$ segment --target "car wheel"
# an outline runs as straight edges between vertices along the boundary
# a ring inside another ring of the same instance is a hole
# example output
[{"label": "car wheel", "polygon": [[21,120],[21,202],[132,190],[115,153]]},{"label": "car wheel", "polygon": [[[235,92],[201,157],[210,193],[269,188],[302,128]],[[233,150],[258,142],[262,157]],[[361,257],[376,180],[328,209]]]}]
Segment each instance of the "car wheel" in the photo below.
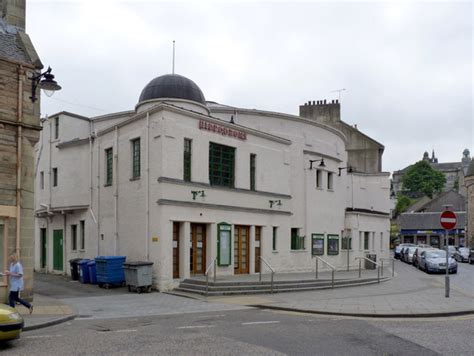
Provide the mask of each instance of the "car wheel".
[{"label": "car wheel", "polygon": [[473,261],[469,255],[468,262],[469,264],[473,264]]}]

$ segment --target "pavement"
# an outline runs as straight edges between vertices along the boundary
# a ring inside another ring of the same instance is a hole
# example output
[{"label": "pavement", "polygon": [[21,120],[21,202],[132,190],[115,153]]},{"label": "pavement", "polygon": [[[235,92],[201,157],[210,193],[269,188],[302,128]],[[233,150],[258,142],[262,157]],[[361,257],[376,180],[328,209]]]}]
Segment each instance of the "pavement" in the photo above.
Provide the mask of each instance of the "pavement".
[{"label": "pavement", "polygon": [[[142,294],[128,293],[126,288],[102,289],[94,285],[84,285],[65,276],[35,274],[34,312],[31,316],[27,309],[20,306],[16,307],[25,319],[25,331],[50,326],[76,318],[81,319],[103,319],[206,312],[211,311],[238,310],[252,308],[273,309],[309,313],[363,317],[407,318],[453,316],[457,315],[474,314],[474,266],[460,263],[458,275],[451,275],[451,289],[450,298],[444,297],[444,275],[429,275],[397,260],[395,268],[396,272],[395,277],[378,284],[303,292],[283,293],[240,296],[207,297],[190,295],[186,298],[159,292]],[[323,271],[320,278],[326,278]]]}]

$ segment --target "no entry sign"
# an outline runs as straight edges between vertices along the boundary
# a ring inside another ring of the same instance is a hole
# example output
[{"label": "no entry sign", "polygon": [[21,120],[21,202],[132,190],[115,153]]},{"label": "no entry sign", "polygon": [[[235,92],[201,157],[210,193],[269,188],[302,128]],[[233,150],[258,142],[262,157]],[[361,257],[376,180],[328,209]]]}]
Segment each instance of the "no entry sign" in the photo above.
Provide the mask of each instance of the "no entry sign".
[{"label": "no entry sign", "polygon": [[441,214],[440,219],[440,223],[443,228],[447,230],[451,230],[452,229],[456,226],[457,220],[456,215],[454,212],[450,211],[445,211]]}]

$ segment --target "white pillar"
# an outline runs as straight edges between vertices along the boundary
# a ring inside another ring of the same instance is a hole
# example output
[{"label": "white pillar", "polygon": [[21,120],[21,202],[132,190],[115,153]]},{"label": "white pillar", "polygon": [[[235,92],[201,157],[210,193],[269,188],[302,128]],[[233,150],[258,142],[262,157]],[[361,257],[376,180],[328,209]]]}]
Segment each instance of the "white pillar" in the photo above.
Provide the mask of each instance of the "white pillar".
[{"label": "white pillar", "polygon": [[249,265],[250,263],[249,269],[249,273],[254,275],[255,271],[255,226],[250,226],[249,248]]}]

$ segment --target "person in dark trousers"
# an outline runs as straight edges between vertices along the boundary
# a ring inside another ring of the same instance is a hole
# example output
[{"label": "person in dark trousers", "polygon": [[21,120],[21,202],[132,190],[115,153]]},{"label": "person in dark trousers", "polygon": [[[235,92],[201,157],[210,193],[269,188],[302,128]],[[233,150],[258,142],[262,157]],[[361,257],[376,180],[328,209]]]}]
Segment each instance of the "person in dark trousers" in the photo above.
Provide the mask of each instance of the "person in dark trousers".
[{"label": "person in dark trousers", "polygon": [[30,315],[33,311],[33,305],[22,299],[19,296],[20,291],[23,290],[24,285],[23,276],[23,268],[21,264],[18,259],[18,255],[15,253],[10,256],[10,268],[4,274],[9,277],[9,283],[10,287],[9,292],[9,305],[13,308],[15,307],[15,303],[18,302],[24,306],[29,309]]}]

